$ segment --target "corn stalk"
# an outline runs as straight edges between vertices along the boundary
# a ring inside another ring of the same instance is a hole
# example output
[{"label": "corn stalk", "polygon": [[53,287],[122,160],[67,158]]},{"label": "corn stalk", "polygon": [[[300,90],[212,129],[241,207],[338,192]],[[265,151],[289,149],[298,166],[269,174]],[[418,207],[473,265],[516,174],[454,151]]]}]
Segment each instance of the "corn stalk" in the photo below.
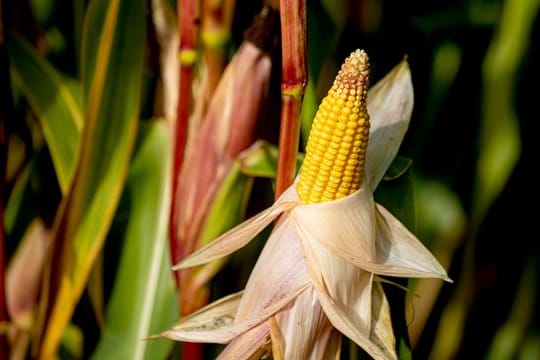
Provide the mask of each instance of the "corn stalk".
[{"label": "corn stalk", "polygon": [[[219,76],[219,81],[203,115],[198,115],[198,107],[204,99],[205,88],[196,94],[195,106],[188,108],[184,105],[189,94],[185,76],[186,70],[193,81],[193,64],[184,63],[181,55],[180,84],[186,88],[180,88],[177,124],[176,163],[174,196],[170,224],[172,260],[176,264],[203,245],[208,231],[207,226],[217,227],[211,231],[224,231],[228,228],[221,228],[209,219],[214,205],[214,201],[223,184],[227,181],[235,158],[253,142],[253,137],[260,112],[260,107],[265,103],[271,67],[271,61],[265,49],[275,34],[273,23],[277,23],[276,13],[265,7],[246,33],[244,41],[222,74],[216,63],[209,64],[209,78]],[[220,262],[201,269],[183,271],[175,273],[178,287],[181,316],[186,316],[207,303],[209,296],[208,282],[221,267]],[[202,356],[201,344],[184,343],[183,356],[190,359],[196,359]],[[185,42],[180,34],[181,51],[186,51]],[[239,214],[233,213],[227,214],[228,223]],[[181,25],[190,26],[190,20],[180,19]],[[204,11],[203,16],[216,16]],[[223,20],[220,26],[229,26],[223,23],[231,20]],[[193,126],[200,116],[201,120],[199,124]],[[213,53],[211,57],[216,60],[217,53]],[[186,126],[190,129],[186,137]],[[233,9],[222,9],[229,12]]]},{"label": "corn stalk", "polygon": [[208,75],[208,87],[206,95],[206,99],[210,99],[216,88],[220,79],[226,64],[226,48],[230,38],[230,29],[234,11],[235,0],[202,0],[202,20],[201,37],[203,45],[204,57],[206,63]]},{"label": "corn stalk", "polygon": [[[198,0],[179,0],[178,5],[179,46],[178,54],[180,63],[179,82],[179,90],[177,112],[177,117],[175,127],[175,133],[173,165],[172,198],[170,220],[170,244],[172,263],[176,263],[187,254],[176,234],[179,207],[180,200],[178,194],[180,176],[180,172],[184,158],[187,137],[188,121],[190,113],[191,95],[191,85],[193,77],[193,69],[196,58],[196,20]],[[177,277],[177,284],[180,279]]]},{"label": "corn stalk", "polygon": [[306,0],[280,0],[280,7],[282,48],[281,113],[278,166],[276,184],[275,199],[293,182],[296,169],[296,157],[298,149],[300,125],[300,112],[304,93],[307,82],[306,41]]}]

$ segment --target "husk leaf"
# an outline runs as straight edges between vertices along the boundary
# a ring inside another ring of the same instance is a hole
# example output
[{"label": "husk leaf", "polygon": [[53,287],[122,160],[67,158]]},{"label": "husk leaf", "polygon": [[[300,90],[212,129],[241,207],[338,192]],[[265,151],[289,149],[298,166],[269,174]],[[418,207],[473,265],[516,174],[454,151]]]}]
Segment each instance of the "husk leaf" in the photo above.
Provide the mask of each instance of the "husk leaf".
[{"label": "husk leaf", "polygon": [[[315,262],[321,258],[328,257],[329,251],[316,241],[310,239],[302,234],[302,244],[306,254],[308,270],[321,305],[326,315],[334,327],[353,341],[376,359],[386,359],[380,348],[369,339],[371,320],[366,324],[365,318],[370,319],[371,307],[371,299],[366,299],[371,297],[371,283],[372,279],[371,275],[356,268],[334,255],[335,260],[327,264],[325,271],[336,272],[333,279],[338,279],[343,273],[349,281],[353,277],[361,278],[364,273],[366,277],[362,282],[361,287],[357,287],[354,291],[344,295],[350,295],[354,292],[361,295],[362,299],[356,302],[359,312],[352,310],[343,303],[343,299],[337,299],[330,294],[327,286],[332,286],[334,289],[339,288],[339,284],[328,284],[325,279],[329,278],[329,274],[324,274],[319,268],[320,264]],[[351,282],[344,280],[339,280],[346,285],[351,286]],[[338,266],[336,269],[331,269],[332,264]],[[369,283],[366,290],[367,280]],[[365,307],[369,303],[369,308]]]},{"label": "husk leaf", "polygon": [[278,222],[266,244],[252,272],[245,289],[245,294],[241,301],[235,322],[247,321],[263,314],[268,314],[270,309],[278,310],[291,301],[309,286],[309,280],[303,256],[303,251],[295,229],[288,217],[284,216]]},{"label": "husk leaf", "polygon": [[270,351],[270,343],[269,328],[268,323],[264,322],[249,330],[237,338],[236,338],[222,351],[216,360],[227,360],[231,359],[240,360],[259,360]]},{"label": "husk leaf", "polygon": [[291,212],[298,226],[307,236],[316,240],[338,254],[353,256],[368,262],[375,262],[375,239],[376,233],[374,203],[372,192],[362,189],[342,199],[297,207]]},{"label": "husk leaf", "polygon": [[384,265],[383,270],[377,272],[378,274],[403,277],[432,278],[439,278],[451,282],[443,268],[427,248],[398,220],[387,210],[382,205],[376,204],[377,226],[377,262]]},{"label": "husk leaf", "polygon": [[254,237],[274,220],[283,212],[287,211],[295,205],[297,200],[296,190],[290,187],[271,207],[266,209],[223,234],[207,245],[198,250],[181,262],[173,267],[173,270],[177,270],[191,267],[207,263],[230,254],[249,243]]},{"label": "husk leaf", "polygon": [[410,70],[406,58],[389,73],[369,90],[367,98],[367,107],[371,120],[370,137],[366,151],[365,178],[365,186],[374,191],[380,181],[396,155],[409,125],[413,107],[414,99]]},{"label": "husk leaf", "polygon": [[[336,357],[339,352],[341,344],[339,334],[333,327],[326,316],[318,300],[313,287],[310,287],[296,298],[285,310],[278,313],[276,317],[279,326],[278,330],[283,341],[283,352],[282,359],[331,359]],[[272,330],[272,341],[274,344],[276,336]],[[274,349],[273,355],[276,359],[276,353]]]},{"label": "husk leaf", "polygon": [[227,296],[210,304],[194,313],[184,318],[177,324],[170,329],[160,334],[159,336],[181,341],[226,343],[246,329],[239,326],[235,327],[232,326],[241,297],[244,292],[239,292]]}]

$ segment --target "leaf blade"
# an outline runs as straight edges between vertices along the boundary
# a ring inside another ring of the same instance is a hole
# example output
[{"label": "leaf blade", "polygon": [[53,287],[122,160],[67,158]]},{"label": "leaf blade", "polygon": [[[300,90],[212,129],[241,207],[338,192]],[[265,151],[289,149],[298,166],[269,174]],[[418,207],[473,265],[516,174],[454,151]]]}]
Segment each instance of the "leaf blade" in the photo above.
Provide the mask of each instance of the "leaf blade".
[{"label": "leaf blade", "polygon": [[70,88],[79,84],[70,84],[43,58],[27,43],[16,35],[8,39],[7,46],[12,62],[11,74],[14,82],[27,99],[37,116],[53,161],[61,191],[66,194],[73,178],[78,150],[81,130],[84,122],[83,115],[76,92]]},{"label": "leaf blade", "polygon": [[[160,346],[155,342],[149,342],[140,340],[157,331],[165,329],[176,316],[159,316],[154,314],[164,312],[169,314],[177,309],[172,278],[169,271],[169,257],[166,237],[168,212],[170,204],[170,150],[171,140],[164,122],[153,122],[144,133],[142,143],[135,157],[126,186],[126,195],[132,205],[118,272],[112,294],[106,311],[106,330],[93,355],[95,359],[110,358],[118,358],[141,359],[146,358],[151,354],[154,359],[164,358],[167,352],[168,346]],[[154,317],[159,317],[160,321],[152,322]],[[158,308],[159,303],[163,304]]]},{"label": "leaf blade", "polygon": [[138,123],[144,66],[145,36],[145,1],[116,0],[112,1],[98,0],[89,4],[85,24],[83,45],[85,61],[95,65],[91,68],[83,67],[83,91],[87,105],[86,120],[82,140],[79,160],[72,188],[66,198],[56,219],[54,251],[47,274],[43,309],[40,317],[42,325],[41,329],[40,356],[47,358],[54,357],[61,336],[82,293],[90,271],[104,242],[118,203],[128,171]]}]

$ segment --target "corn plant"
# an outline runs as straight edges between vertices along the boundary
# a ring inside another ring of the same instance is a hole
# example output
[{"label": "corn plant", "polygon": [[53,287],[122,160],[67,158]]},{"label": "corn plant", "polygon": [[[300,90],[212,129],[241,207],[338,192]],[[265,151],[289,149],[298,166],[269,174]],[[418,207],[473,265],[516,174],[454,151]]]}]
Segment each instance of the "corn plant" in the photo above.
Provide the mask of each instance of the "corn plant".
[{"label": "corn plant", "polygon": [[533,109],[526,86],[535,83],[537,1],[468,1],[430,5],[416,2],[297,0],[73,0],[0,1],[0,359],[230,359],[257,358],[296,359],[523,358],[539,357],[536,317],[537,254],[525,246],[527,214],[506,214],[533,186],[527,176],[528,133],[526,109]]}]

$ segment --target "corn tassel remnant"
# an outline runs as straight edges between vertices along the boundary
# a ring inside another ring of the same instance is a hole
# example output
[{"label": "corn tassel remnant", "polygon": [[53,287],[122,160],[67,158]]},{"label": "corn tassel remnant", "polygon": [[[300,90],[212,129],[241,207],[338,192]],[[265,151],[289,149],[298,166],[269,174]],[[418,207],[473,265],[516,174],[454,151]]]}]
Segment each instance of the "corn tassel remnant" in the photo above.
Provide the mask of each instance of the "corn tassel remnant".
[{"label": "corn tassel remnant", "polygon": [[369,62],[367,54],[361,50],[356,50],[344,62],[327,96],[323,99],[315,116],[309,137],[297,191],[300,199],[304,203],[316,203],[338,199],[348,196],[360,188],[364,171],[365,155],[369,134],[369,117],[366,106],[366,99],[369,82]]}]

